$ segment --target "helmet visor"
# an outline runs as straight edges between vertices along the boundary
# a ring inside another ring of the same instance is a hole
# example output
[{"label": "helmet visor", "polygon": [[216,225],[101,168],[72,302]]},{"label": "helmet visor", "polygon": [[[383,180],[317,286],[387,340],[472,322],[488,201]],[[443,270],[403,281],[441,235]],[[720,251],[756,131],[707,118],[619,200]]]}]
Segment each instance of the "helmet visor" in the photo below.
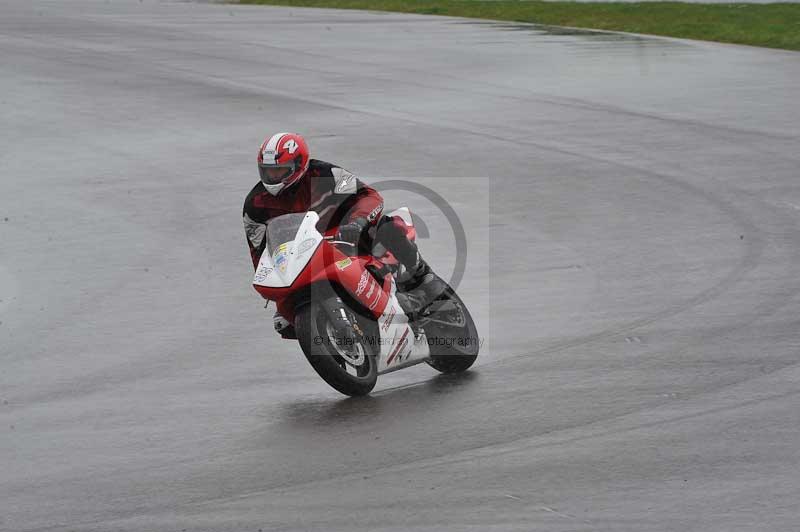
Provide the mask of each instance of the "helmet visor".
[{"label": "helmet visor", "polygon": [[287,178],[293,174],[295,170],[295,166],[294,161],[290,163],[282,164],[259,164],[259,172],[261,181],[265,184],[270,185],[275,185],[283,182]]}]

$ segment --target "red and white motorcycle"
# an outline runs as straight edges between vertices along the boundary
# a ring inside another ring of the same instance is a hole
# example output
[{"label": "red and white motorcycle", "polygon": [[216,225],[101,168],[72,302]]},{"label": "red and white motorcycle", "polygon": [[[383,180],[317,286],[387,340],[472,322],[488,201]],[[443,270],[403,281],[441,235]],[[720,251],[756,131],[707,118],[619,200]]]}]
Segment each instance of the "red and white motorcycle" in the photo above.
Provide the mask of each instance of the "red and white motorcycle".
[{"label": "red and white motorcycle", "polygon": [[[329,385],[347,396],[367,395],[373,388],[379,375],[425,362],[442,373],[463,372],[475,362],[480,346],[477,330],[468,310],[454,290],[448,286],[430,305],[411,320],[398,303],[396,277],[403,270],[394,256],[378,243],[369,255],[351,255],[353,248],[320,233],[316,228],[319,218],[317,213],[310,211],[276,217],[268,222],[266,234],[267,242],[253,280],[254,287],[265,299],[276,302],[279,313],[294,324],[297,337],[304,354],[314,369]],[[412,240],[415,235],[412,219],[407,207],[390,214]]]}]

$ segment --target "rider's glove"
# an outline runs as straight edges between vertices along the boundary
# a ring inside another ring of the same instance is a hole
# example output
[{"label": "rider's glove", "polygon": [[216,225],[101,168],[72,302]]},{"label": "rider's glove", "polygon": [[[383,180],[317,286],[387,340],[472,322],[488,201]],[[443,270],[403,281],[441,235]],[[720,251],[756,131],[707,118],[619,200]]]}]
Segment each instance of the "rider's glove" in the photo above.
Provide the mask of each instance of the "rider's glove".
[{"label": "rider's glove", "polygon": [[352,244],[357,245],[365,228],[369,225],[366,219],[360,217],[352,220],[348,223],[339,226],[337,236],[337,240],[348,242]]}]

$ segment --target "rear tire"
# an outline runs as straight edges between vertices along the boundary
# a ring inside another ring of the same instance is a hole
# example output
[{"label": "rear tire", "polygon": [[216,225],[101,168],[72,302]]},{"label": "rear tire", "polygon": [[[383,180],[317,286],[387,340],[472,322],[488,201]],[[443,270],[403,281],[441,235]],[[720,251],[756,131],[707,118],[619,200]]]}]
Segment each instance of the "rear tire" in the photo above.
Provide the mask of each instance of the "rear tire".
[{"label": "rear tire", "polygon": [[428,364],[438,371],[446,374],[463,372],[472,366],[478,355],[480,347],[480,339],[474,322],[466,306],[453,289],[449,287],[429,306],[433,311],[430,315],[426,316],[427,320],[423,326],[429,343],[431,355]]},{"label": "rear tire", "polygon": [[[357,341],[356,337],[344,338],[337,334],[323,305],[313,300],[297,312],[295,319],[295,327],[300,345],[308,361],[322,379],[339,392],[349,396],[362,396],[367,394],[374,388],[377,378],[377,364],[374,356],[368,348]],[[349,346],[353,351],[347,351]]]}]

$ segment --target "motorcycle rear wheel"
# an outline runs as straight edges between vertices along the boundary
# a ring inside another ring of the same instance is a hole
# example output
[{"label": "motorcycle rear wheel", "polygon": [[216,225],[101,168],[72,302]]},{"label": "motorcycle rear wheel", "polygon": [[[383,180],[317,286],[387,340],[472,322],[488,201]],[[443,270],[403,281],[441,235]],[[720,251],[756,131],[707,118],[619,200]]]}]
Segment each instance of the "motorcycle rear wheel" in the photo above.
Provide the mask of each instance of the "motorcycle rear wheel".
[{"label": "motorcycle rear wheel", "polygon": [[428,364],[437,370],[445,374],[462,372],[471,367],[477,358],[480,347],[480,340],[476,326],[466,306],[453,289],[449,287],[430,305],[432,312],[426,317],[423,329],[425,330],[431,353]]},{"label": "motorcycle rear wheel", "polygon": [[347,337],[337,332],[322,304],[314,300],[297,311],[295,319],[295,327],[301,348],[310,364],[323,380],[336,390],[348,396],[365,396],[374,388],[377,378],[377,363],[373,354],[354,335]]}]

